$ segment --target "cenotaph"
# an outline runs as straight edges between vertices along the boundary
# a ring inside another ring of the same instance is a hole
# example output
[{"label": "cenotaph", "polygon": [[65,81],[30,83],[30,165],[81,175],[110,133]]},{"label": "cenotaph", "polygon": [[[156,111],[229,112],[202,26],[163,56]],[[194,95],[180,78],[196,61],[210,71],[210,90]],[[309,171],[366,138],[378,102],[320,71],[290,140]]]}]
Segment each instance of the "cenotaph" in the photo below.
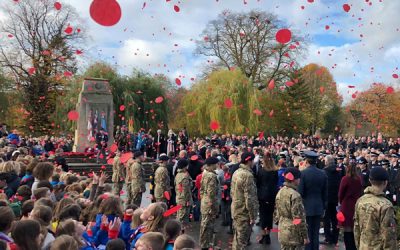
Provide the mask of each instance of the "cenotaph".
[{"label": "cenotaph", "polygon": [[79,114],[79,118],[77,122],[77,128],[75,131],[75,139],[74,152],[84,152],[86,148],[95,147],[96,141],[96,136],[102,129],[108,136],[108,145],[113,144],[113,129],[114,119],[113,96],[107,79],[85,78],[83,82],[82,89],[79,95],[78,102],[76,106],[76,110]]}]

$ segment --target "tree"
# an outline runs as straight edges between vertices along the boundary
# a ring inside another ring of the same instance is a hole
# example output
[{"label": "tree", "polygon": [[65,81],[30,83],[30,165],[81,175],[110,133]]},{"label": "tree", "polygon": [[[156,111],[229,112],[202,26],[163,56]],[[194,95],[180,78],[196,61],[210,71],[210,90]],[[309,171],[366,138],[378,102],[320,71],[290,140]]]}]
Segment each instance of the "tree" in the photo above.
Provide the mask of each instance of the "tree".
[{"label": "tree", "polygon": [[280,21],[272,14],[261,11],[253,11],[246,13],[232,13],[228,11],[224,11],[217,19],[209,22],[202,34],[204,39],[197,41],[197,46],[196,53],[207,56],[214,57],[218,59],[212,70],[223,68],[227,69],[238,68],[248,77],[255,86],[262,90],[273,78],[277,84],[284,83],[292,69],[296,64],[296,57],[301,53],[303,38],[297,37],[293,37],[291,43],[283,44],[278,43],[275,37],[276,33],[282,25]]},{"label": "tree", "polygon": [[260,128],[259,117],[264,112],[260,110],[258,99],[261,92],[253,87],[247,77],[242,74],[240,70],[229,71],[225,70],[220,70],[210,74],[208,78],[199,82],[194,84],[190,90],[183,98],[178,115],[175,119],[183,126],[186,126],[191,133],[199,135],[205,135],[212,131],[210,127],[210,122],[218,122],[219,128],[215,129],[216,132],[241,133],[256,133]]},{"label": "tree", "polygon": [[55,111],[57,97],[64,89],[65,78],[69,77],[76,72],[76,56],[77,48],[74,47],[84,40],[84,35],[78,27],[79,19],[72,7],[65,3],[59,11],[54,6],[54,1],[48,0],[25,0],[23,1],[11,1],[3,7],[7,19],[2,22],[0,31],[8,36],[7,40],[0,48],[0,65],[15,77],[16,88],[23,97],[23,107],[27,113],[26,127],[37,133],[41,133],[51,129],[50,115]]},{"label": "tree", "polygon": [[395,134],[399,132],[398,129],[400,125],[400,118],[398,115],[398,111],[400,108],[400,92],[393,89],[393,88],[382,83],[375,83],[370,88],[365,91],[358,93],[355,99],[349,104],[348,108],[357,123],[357,128],[361,128],[363,123],[371,123],[376,129],[375,133],[384,132],[388,134]]},{"label": "tree", "polygon": [[335,106],[340,106],[342,101],[341,96],[338,94],[336,85],[331,74],[327,68],[316,64],[309,64],[302,68],[299,73],[300,73],[299,82],[304,82],[303,86],[306,90],[306,93],[303,97],[299,96],[297,97],[302,99],[303,112],[306,117],[307,124],[310,134],[315,134],[318,129],[324,128],[325,124],[324,116]]}]

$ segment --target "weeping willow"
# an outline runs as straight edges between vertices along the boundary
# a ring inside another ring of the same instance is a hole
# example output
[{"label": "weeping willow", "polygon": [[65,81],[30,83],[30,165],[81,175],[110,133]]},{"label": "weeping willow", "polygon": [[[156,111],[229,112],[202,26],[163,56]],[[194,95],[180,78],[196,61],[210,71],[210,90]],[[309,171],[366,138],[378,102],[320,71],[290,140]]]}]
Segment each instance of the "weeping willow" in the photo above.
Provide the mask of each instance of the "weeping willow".
[{"label": "weeping willow", "polygon": [[[260,116],[254,113],[255,108],[261,110],[259,100],[261,92],[252,86],[252,83],[238,70],[232,71],[217,71],[210,74],[208,78],[193,85],[189,93],[184,98],[182,102],[182,112],[185,117],[183,122],[186,126],[188,130],[193,133],[205,135],[211,132],[210,121],[218,121],[219,127],[215,132],[222,133],[256,133],[260,128]],[[230,99],[233,104],[231,108],[225,107],[224,103],[226,99]]]}]

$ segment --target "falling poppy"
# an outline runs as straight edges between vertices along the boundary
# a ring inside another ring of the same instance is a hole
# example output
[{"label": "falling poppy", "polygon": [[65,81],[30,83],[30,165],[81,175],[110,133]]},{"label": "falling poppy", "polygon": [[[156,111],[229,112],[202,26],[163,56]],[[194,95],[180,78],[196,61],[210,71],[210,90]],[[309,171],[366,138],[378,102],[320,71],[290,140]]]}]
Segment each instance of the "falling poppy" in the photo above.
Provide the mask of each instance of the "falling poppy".
[{"label": "falling poppy", "polygon": [[276,39],[278,42],[282,44],[286,44],[286,43],[290,42],[291,38],[292,35],[290,30],[288,29],[283,29],[279,30],[276,34]]},{"label": "falling poppy", "polygon": [[233,105],[233,103],[231,99],[229,98],[227,98],[227,100],[226,98],[224,102],[225,108],[229,108],[228,109],[232,107]]},{"label": "falling poppy", "polygon": [[182,208],[182,205],[178,205],[176,206],[175,206],[171,208],[165,212],[164,212],[163,216],[166,217],[168,217],[172,215],[173,214],[174,214]]},{"label": "falling poppy", "polygon": [[120,21],[122,15],[121,10],[121,8],[118,2],[114,0],[94,0],[91,5],[90,8],[90,15],[93,20],[97,23],[103,26],[112,26],[116,24]]},{"label": "falling poppy", "polygon": [[299,218],[297,218],[293,220],[293,224],[295,225],[299,225],[300,224],[302,220]]},{"label": "falling poppy", "polygon": [[131,152],[126,153],[122,154],[121,158],[120,159],[121,163],[125,163],[130,159],[133,157],[133,153]]},{"label": "falling poppy", "polygon": [[124,111],[125,110],[125,106],[124,105],[120,105],[119,109],[120,111]]},{"label": "falling poppy", "polygon": [[72,121],[74,121],[78,120],[79,116],[79,113],[75,110],[73,110],[69,112],[68,115],[68,119]]},{"label": "falling poppy", "polygon": [[392,87],[388,87],[386,90],[387,93],[389,94],[393,94],[394,92],[394,88]]},{"label": "falling poppy", "polygon": [[344,222],[345,221],[345,217],[343,213],[341,211],[337,213],[336,217],[339,222]]},{"label": "falling poppy", "polygon": [[345,12],[349,12],[351,8],[349,4],[343,4],[343,9]]},{"label": "falling poppy", "polygon": [[178,78],[177,79],[176,77],[175,82],[178,86],[181,86],[181,80]]},{"label": "falling poppy", "polygon": [[180,7],[176,5],[174,5],[174,11],[176,12],[180,12]]},{"label": "falling poppy", "polygon": [[56,2],[55,1],[54,6],[56,10],[61,10],[62,6],[60,2]]},{"label": "falling poppy", "polygon": [[162,103],[164,99],[162,98],[164,97],[160,96],[155,99],[155,103],[160,104],[158,103]]},{"label": "falling poppy", "polygon": [[273,80],[272,78],[268,84],[268,88],[269,90],[273,90],[275,86],[274,78]]},{"label": "falling poppy", "polygon": [[260,109],[257,109],[253,110],[253,113],[257,115],[257,116],[261,116],[262,115],[262,111],[258,110]]},{"label": "falling poppy", "polygon": [[210,129],[214,131],[219,129],[219,125],[220,126],[218,122],[219,121],[211,121],[210,124]]}]

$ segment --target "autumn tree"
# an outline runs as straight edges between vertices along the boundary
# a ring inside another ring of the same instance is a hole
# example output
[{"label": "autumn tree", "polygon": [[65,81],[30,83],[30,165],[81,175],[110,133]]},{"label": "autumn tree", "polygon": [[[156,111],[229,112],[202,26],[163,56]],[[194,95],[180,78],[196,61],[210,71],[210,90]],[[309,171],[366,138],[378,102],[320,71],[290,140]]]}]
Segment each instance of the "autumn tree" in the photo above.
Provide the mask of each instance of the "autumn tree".
[{"label": "autumn tree", "polygon": [[255,87],[261,89],[265,88],[267,83],[273,78],[278,85],[284,83],[288,78],[289,73],[292,71],[293,66],[297,64],[296,58],[301,54],[304,39],[299,36],[293,36],[290,43],[281,44],[276,41],[276,32],[283,26],[280,20],[273,14],[262,11],[253,11],[246,13],[235,13],[228,11],[224,11],[219,15],[217,19],[210,21],[207,25],[202,34],[202,39],[197,41],[196,53],[218,59],[212,66],[212,70],[224,68],[226,69],[239,68]]},{"label": "autumn tree", "polygon": [[76,56],[80,53],[78,47],[85,37],[81,31],[80,22],[78,16],[72,7],[66,4],[56,6],[52,0],[26,0],[22,1],[10,1],[1,8],[6,15],[6,19],[1,22],[0,31],[7,38],[0,47],[0,64],[7,72],[12,74],[16,83],[16,88],[23,98],[23,107],[28,115],[25,124],[32,131],[39,133],[45,132],[51,129],[50,115],[56,110],[56,98],[64,89],[65,78],[72,76],[76,71]]},{"label": "autumn tree", "polygon": [[399,132],[400,123],[400,119],[398,112],[400,109],[400,92],[382,83],[375,83],[368,89],[357,94],[356,98],[347,106],[357,124],[356,125],[359,129],[362,127],[362,123],[370,123],[376,128],[376,133],[381,132],[389,134],[394,134]]}]

